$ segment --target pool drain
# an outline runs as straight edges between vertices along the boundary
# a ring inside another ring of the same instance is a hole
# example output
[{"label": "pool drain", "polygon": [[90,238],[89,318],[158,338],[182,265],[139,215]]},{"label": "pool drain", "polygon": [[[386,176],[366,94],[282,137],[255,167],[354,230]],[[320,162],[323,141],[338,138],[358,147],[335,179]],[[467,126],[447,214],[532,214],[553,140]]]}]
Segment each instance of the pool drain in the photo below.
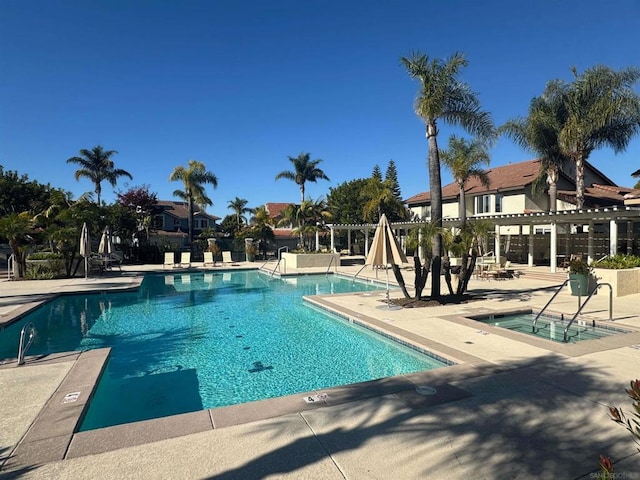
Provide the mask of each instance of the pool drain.
[{"label": "pool drain", "polygon": [[427,396],[428,395],[433,395],[437,393],[437,391],[435,388],[427,386],[419,386],[415,389],[418,394]]}]

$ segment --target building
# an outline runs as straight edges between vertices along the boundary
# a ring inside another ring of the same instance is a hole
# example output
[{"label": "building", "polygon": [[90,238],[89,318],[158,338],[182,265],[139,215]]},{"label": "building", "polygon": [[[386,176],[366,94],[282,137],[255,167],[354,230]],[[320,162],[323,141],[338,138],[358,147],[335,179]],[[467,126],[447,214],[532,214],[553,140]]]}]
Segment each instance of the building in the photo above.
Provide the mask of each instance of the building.
[{"label": "building", "polygon": [[[156,205],[156,212],[152,218],[151,226],[150,243],[159,245],[170,246],[172,250],[178,250],[188,246],[188,226],[189,212],[187,202],[181,201],[158,201]],[[204,230],[208,228],[218,230],[217,222],[221,218],[214,215],[209,214],[194,204],[193,234],[195,239]]]},{"label": "building", "polygon": [[[618,186],[589,163],[585,162],[585,192],[583,209],[576,210],[575,165],[569,165],[560,173],[557,188],[556,212],[551,212],[547,188],[536,188],[536,180],[540,175],[540,160],[530,160],[523,162],[488,169],[489,186],[485,187],[477,178],[471,178],[465,185],[466,214],[469,220],[488,219],[495,224],[494,253],[499,256],[504,254],[509,260],[522,263],[551,265],[552,271],[571,254],[581,254],[590,260],[619,252],[637,253],[640,249],[637,241],[640,233],[640,211],[634,206],[634,189]],[[445,225],[458,226],[460,217],[459,188],[455,182],[442,187],[443,221]],[[423,192],[408,198],[405,202],[416,218],[429,221],[430,209],[430,192]]]}]

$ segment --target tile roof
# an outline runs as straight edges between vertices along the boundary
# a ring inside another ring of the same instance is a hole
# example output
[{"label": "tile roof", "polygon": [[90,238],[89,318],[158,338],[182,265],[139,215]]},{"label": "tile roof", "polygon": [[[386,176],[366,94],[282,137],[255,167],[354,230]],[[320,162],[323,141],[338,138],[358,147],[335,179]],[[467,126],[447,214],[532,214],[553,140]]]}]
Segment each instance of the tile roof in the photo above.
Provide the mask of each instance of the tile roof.
[{"label": "tile roof", "polygon": [[281,216],[281,212],[290,205],[294,204],[291,202],[285,203],[281,203],[269,202],[265,203],[265,207],[271,218],[277,218]]},{"label": "tile roof", "polygon": [[[167,213],[178,218],[188,218],[188,206],[187,202],[181,201],[171,201],[159,200],[156,205],[163,213]],[[198,205],[194,204],[194,216],[206,217],[215,220],[219,220],[221,218],[199,209]]]},{"label": "tile roof", "polygon": [[[486,172],[489,178],[490,184],[489,188],[483,186],[479,180],[474,177],[468,180],[465,186],[465,191],[469,194],[477,194],[485,192],[491,192],[502,191],[521,188],[530,184],[537,178],[540,170],[540,160],[536,159],[488,169]],[[459,193],[459,186],[454,182],[447,185],[442,188],[442,199],[448,199],[456,198]],[[430,192],[423,192],[405,200],[405,203],[409,205],[428,203],[430,199]]]},{"label": "tile roof", "polygon": [[[585,186],[584,199],[584,207],[589,208],[597,208],[623,204],[628,195],[632,194],[633,190],[632,188],[613,186],[598,184],[593,184],[590,186]],[[576,191],[560,190],[557,193],[559,198],[571,203],[576,203]]]}]

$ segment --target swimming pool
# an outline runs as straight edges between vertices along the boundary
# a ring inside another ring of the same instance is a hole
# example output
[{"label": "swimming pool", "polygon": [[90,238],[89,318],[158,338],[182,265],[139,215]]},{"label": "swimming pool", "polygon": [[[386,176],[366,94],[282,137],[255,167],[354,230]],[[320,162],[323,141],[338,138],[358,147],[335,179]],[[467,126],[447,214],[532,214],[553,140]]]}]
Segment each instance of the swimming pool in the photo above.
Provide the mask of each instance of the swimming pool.
[{"label": "swimming pool", "polygon": [[379,285],[331,276],[303,276],[275,280],[262,273],[252,271],[148,275],[137,292],[62,296],[33,312],[0,334],[0,358],[13,357],[16,351],[20,329],[28,321],[34,322],[38,334],[29,355],[84,349],[112,347],[112,354],[80,428],[85,430],[291,394],[441,367],[447,364],[338,318],[305,306],[301,296],[381,289]]},{"label": "swimming pool", "polygon": [[[537,320],[535,331],[532,326],[537,313],[529,312],[522,313],[497,314],[469,317],[475,320],[498,327],[557,342],[564,343],[564,330],[569,323],[570,318],[566,320],[563,316],[543,315]],[[567,343],[573,343],[601,338],[622,333],[630,333],[627,330],[583,320],[575,320],[567,332]]]}]

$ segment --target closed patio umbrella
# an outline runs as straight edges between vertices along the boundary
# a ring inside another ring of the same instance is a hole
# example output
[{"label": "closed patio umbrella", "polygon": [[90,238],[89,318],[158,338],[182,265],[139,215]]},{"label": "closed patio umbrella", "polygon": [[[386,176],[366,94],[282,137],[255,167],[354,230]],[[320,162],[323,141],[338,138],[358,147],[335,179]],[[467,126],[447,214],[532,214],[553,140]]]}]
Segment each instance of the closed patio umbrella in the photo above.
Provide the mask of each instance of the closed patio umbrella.
[{"label": "closed patio umbrella", "polygon": [[82,226],[80,241],[80,255],[84,257],[85,261],[85,279],[89,278],[88,277],[89,265],[89,257],[91,254],[91,247],[90,236],[86,222]]},{"label": "closed patio umbrella", "polygon": [[114,250],[113,244],[111,236],[109,227],[107,226],[104,230],[99,244],[98,253],[104,256],[105,262],[105,267],[107,266],[108,260],[111,254]]},{"label": "closed patio umbrella", "polygon": [[383,267],[386,269],[387,283],[387,304],[389,307],[389,288],[388,265],[400,265],[404,263],[408,263],[406,257],[399,247],[396,239],[392,231],[385,214],[382,215],[377,226],[371,247],[365,261],[365,265],[370,265],[373,267]]}]

